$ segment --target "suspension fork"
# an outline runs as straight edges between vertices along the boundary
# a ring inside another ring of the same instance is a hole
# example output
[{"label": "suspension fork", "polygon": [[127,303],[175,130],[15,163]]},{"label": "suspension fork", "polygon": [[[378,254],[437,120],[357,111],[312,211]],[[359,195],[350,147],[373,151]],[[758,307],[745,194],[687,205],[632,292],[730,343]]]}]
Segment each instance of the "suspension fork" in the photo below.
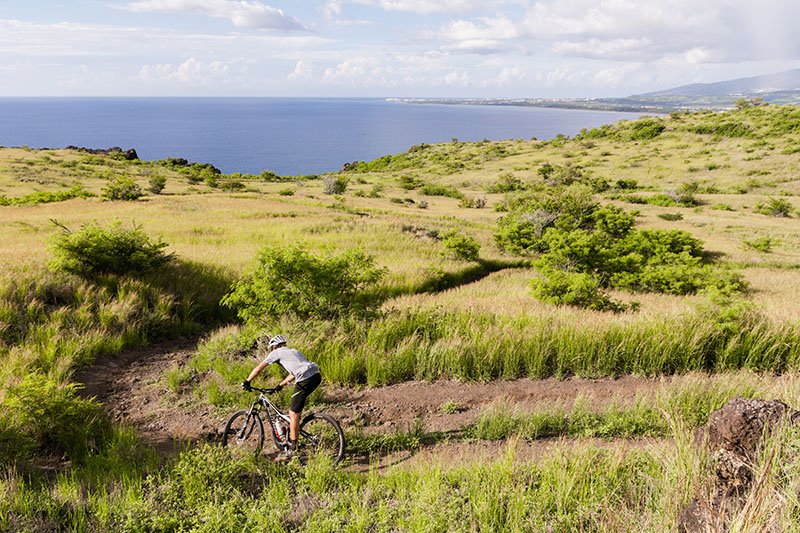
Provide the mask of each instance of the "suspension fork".
[{"label": "suspension fork", "polygon": [[252,416],[260,411],[259,407],[260,405],[260,401],[255,401],[251,406],[246,416],[245,423],[242,427],[241,431],[237,434],[237,438],[241,440],[248,434],[251,429],[250,427],[250,423],[256,424]]}]

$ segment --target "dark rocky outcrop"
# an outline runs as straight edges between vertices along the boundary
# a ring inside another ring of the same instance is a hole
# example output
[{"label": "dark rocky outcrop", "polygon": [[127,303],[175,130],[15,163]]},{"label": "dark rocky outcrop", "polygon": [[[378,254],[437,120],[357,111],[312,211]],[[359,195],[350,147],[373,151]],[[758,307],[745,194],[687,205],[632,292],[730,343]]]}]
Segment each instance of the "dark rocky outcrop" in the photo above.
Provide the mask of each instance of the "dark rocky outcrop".
[{"label": "dark rocky outcrop", "polygon": [[135,149],[122,150],[120,147],[113,147],[106,149],[95,149],[70,145],[64,149],[78,151],[98,155],[114,155],[121,154],[122,158],[129,161],[134,160],[139,160],[138,155]]},{"label": "dark rocky outcrop", "polygon": [[788,416],[792,423],[800,423],[800,411],[793,411],[784,403],[778,400],[769,401],[737,397],[728,402],[723,408],[711,414],[708,423],[695,432],[695,442],[705,445],[717,467],[708,493],[712,494],[710,500],[693,499],[678,515],[678,531],[682,533],[709,532],[723,531],[727,513],[742,507],[753,485],[753,469],[762,440],[776,424]]},{"label": "dark rocky outcrop", "polygon": [[346,172],[352,170],[353,170],[357,167],[360,162],[358,161],[353,161],[352,163],[348,162],[344,163],[341,169],[342,172]]}]

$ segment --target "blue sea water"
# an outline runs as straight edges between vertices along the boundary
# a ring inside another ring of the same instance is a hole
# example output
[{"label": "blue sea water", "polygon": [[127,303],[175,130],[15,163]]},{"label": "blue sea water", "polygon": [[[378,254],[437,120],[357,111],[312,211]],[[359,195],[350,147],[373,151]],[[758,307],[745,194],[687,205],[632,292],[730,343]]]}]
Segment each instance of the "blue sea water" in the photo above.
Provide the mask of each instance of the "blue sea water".
[{"label": "blue sea water", "polygon": [[514,138],[550,139],[559,134],[574,135],[582,128],[592,128],[624,118],[634,119],[641,114],[523,107],[414,104],[391,102],[381,99],[242,98],[0,98],[0,145],[57,148],[73,145],[95,148],[119,147],[136,149],[140,158],[146,160],[181,157],[191,161],[212,163],[226,173],[239,172],[257,174],[266,169],[285,175],[311,174],[339,170],[344,162],[374,159],[383,155],[403,152],[414,144],[459,141],[500,140]]}]

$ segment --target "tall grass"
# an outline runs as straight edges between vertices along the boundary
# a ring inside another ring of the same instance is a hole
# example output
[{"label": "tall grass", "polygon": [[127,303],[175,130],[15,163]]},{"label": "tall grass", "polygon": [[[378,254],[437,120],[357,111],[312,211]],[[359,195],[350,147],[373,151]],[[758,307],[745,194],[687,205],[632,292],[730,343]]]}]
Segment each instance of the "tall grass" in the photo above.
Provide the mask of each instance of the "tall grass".
[{"label": "tall grass", "polygon": [[[649,315],[632,315],[621,321],[582,323],[579,315],[540,315],[509,317],[471,311],[413,310],[391,312],[374,321],[276,323],[273,328],[288,335],[291,343],[320,365],[327,380],[344,385],[380,385],[415,379],[455,378],[472,381],[528,377],[535,378],[578,376],[593,377],[635,374],[653,376],[678,374],[696,371],[717,372],[746,368],[757,371],[781,372],[800,367],[800,331],[795,324],[773,322],[750,310],[722,307],[700,309],[686,314],[667,318]],[[246,374],[232,358],[231,350],[202,350],[206,370],[214,366],[235,369],[234,373],[226,371],[226,382],[232,384],[243,379]],[[252,335],[252,331],[232,329],[223,334],[233,336]]]},{"label": "tall grass", "polygon": [[176,263],[139,277],[109,276],[87,281],[74,276],[43,271],[8,274],[0,285],[0,420],[4,424],[0,434],[0,459],[30,459],[40,455],[65,455],[73,460],[84,460],[89,450],[88,440],[93,440],[95,447],[103,447],[109,428],[97,404],[80,399],[69,380],[75,369],[91,363],[100,354],[116,354],[124,348],[173,337],[194,334],[233,317],[217,303],[228,287],[228,280],[221,270],[188,263]]},{"label": "tall grass", "polygon": [[537,403],[535,407],[526,409],[503,400],[494,403],[482,412],[475,423],[466,428],[465,434],[475,438],[492,440],[519,437],[530,439],[558,436],[612,438],[651,437],[665,438],[676,434],[675,425],[690,430],[706,423],[710,414],[736,396],[751,397],[774,394],[774,386],[748,373],[703,376],[695,375],[666,384],[654,392],[640,393],[631,401],[616,399],[599,404],[591,397],[577,397],[571,406],[553,402]]},{"label": "tall grass", "polygon": [[[320,463],[309,467],[230,457],[223,448],[205,445],[184,452],[162,466],[146,460],[132,464],[118,454],[49,479],[6,469],[0,477],[0,530],[229,531],[287,531],[664,531],[675,530],[678,511],[693,497],[702,494],[704,475],[711,463],[694,448],[690,431],[676,425],[675,445],[655,446],[643,449],[601,448],[591,445],[564,451],[549,451],[533,462],[520,459],[514,439],[498,449],[496,458],[447,464],[422,462],[385,471],[374,469],[361,473],[337,470]],[[798,531],[797,458],[793,451],[800,441],[797,429],[786,426],[770,436],[755,467],[758,487],[730,517],[731,531],[756,531],[772,520],[787,532]],[[97,478],[99,465],[109,468],[110,475]]]}]

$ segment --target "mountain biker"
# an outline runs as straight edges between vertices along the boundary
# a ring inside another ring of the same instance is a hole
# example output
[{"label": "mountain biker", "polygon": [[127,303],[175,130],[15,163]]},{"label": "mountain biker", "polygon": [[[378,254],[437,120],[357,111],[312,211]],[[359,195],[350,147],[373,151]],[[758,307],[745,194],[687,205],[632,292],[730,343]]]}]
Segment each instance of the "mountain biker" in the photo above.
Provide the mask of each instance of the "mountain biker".
[{"label": "mountain biker", "polygon": [[267,348],[269,352],[264,360],[252,370],[247,379],[240,384],[245,391],[252,390],[250,383],[264,368],[273,363],[278,363],[288,374],[275,389],[279,390],[289,383],[296,380],[295,386],[290,402],[290,419],[289,442],[287,449],[283,453],[284,457],[291,457],[295,451],[299,432],[300,414],[304,407],[306,399],[321,384],[321,374],[317,365],[307,360],[301,352],[287,347],[287,340],[283,335],[277,334],[268,341]]}]

